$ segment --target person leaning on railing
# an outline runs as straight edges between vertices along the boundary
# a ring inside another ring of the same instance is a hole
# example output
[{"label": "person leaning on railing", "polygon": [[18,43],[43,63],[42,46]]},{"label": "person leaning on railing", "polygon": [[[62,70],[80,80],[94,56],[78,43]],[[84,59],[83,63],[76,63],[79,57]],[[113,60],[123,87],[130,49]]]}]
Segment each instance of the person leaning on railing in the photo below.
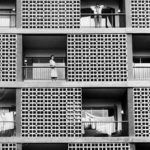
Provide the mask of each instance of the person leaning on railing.
[{"label": "person leaning on railing", "polygon": [[55,56],[54,58],[54,55],[51,55],[49,63],[51,68],[51,79],[53,80],[57,80],[58,77],[56,68],[56,64],[54,60]]},{"label": "person leaning on railing", "polygon": [[102,16],[101,16],[103,8],[104,8],[104,5],[97,5],[95,6],[94,6],[89,7],[93,10],[94,14],[95,27],[101,27],[102,21]]}]

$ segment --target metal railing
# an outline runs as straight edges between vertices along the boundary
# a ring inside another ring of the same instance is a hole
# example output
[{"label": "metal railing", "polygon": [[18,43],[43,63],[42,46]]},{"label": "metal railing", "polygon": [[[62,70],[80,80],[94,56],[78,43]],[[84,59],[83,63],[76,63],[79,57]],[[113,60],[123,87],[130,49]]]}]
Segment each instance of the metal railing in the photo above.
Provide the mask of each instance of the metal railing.
[{"label": "metal railing", "polygon": [[[29,62],[32,63],[30,62],[35,63],[49,63],[50,59],[50,55],[49,57],[25,57],[24,60],[25,63]],[[66,57],[55,57],[55,62],[60,63],[66,63]]]},{"label": "metal railing", "polygon": [[15,12],[11,12],[5,13],[7,12],[1,12],[1,9],[0,12],[0,28],[12,28],[16,27],[16,13]]},{"label": "metal railing", "polygon": [[5,137],[16,136],[15,122],[13,121],[0,121],[0,137]]},{"label": "metal railing", "polygon": [[38,66],[23,66],[23,76],[24,80],[52,80],[52,72],[55,68],[55,70],[57,73],[57,79],[55,80],[67,80],[67,75],[66,70],[67,66],[57,66],[54,68],[54,67]]},{"label": "metal railing", "polygon": [[128,121],[120,121],[106,122],[100,121],[102,122],[98,121],[97,122],[89,121],[85,121],[87,122],[82,122],[82,132],[83,136],[90,137],[90,136],[92,137],[96,136],[100,137],[107,136],[128,136]]},{"label": "metal railing", "polygon": [[116,28],[125,27],[126,25],[125,17],[125,13],[111,13],[99,14],[83,13],[81,15],[80,24],[81,22],[81,27],[86,28],[86,27],[89,28]]},{"label": "metal railing", "polygon": [[133,69],[133,76],[135,80],[150,80],[150,66],[134,66]]}]

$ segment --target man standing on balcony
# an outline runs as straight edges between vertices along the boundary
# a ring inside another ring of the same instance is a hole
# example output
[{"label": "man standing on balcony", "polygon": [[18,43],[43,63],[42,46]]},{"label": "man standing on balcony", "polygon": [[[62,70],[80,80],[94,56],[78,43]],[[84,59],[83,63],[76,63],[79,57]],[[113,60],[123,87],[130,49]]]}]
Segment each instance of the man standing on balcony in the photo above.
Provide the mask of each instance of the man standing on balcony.
[{"label": "man standing on balcony", "polygon": [[104,5],[95,5],[97,6],[93,6],[89,7],[93,10],[94,13],[94,17],[95,27],[101,27],[102,25],[102,11],[104,7]]}]

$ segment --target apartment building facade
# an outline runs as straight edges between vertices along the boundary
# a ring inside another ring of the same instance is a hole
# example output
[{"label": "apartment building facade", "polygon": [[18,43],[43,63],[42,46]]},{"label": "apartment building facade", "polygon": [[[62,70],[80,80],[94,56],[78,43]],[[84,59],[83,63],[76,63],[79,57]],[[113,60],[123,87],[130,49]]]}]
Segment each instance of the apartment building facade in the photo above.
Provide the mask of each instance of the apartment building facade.
[{"label": "apartment building facade", "polygon": [[[5,150],[49,149],[80,150],[141,150],[142,148],[146,150],[150,148],[150,55],[149,51],[150,41],[150,0],[50,0],[1,0],[0,3],[0,149]],[[56,68],[58,76],[56,80],[52,80],[51,75],[52,68],[49,63],[51,54],[55,56]],[[103,8],[97,13],[92,10],[97,7]]]}]

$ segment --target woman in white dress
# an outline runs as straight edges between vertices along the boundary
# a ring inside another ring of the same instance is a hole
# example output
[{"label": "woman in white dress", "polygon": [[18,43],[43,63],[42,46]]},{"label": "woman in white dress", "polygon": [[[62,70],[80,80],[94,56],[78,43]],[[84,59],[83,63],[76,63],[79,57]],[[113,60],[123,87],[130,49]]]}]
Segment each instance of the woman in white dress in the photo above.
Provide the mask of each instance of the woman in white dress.
[{"label": "woman in white dress", "polygon": [[50,58],[50,61],[49,61],[51,69],[51,78],[52,80],[56,80],[57,78],[58,77],[56,67],[55,69],[56,64],[54,60],[54,56],[53,54]]}]

